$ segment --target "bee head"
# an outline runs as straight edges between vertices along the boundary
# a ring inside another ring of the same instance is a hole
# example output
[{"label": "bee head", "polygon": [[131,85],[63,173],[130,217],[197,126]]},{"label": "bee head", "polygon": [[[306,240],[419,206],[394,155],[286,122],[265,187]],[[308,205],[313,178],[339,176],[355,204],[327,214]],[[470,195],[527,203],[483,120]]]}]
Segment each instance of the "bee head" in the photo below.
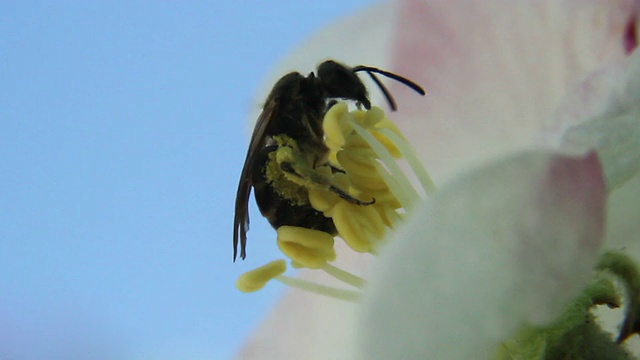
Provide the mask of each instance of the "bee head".
[{"label": "bee head", "polygon": [[364,84],[352,69],[332,60],[328,60],[319,65],[317,71],[317,77],[325,90],[329,98],[341,98],[355,101],[361,104],[367,109],[371,109],[371,104],[368,98],[367,91]]}]

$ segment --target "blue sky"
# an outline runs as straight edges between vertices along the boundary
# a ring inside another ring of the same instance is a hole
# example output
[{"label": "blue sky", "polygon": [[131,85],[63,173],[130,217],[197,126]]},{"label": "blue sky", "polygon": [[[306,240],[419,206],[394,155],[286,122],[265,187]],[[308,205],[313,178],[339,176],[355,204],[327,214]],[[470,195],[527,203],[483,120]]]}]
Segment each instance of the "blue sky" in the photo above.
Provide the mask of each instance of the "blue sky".
[{"label": "blue sky", "polygon": [[208,1],[160,2],[0,1],[0,223],[0,359],[229,359],[284,289],[275,285],[256,295],[239,294],[234,286],[237,275],[276,257],[275,233],[254,209],[248,262],[231,263],[233,201],[248,139],[248,116],[264,101],[253,96],[271,68],[293,48],[324,25],[372,3],[366,0],[316,1]]}]

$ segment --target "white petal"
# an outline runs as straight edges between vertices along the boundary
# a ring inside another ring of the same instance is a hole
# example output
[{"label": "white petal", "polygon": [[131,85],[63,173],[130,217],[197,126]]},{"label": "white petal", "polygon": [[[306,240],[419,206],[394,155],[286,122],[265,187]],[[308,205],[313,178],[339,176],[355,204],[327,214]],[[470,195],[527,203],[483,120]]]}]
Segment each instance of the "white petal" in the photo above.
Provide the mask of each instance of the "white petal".
[{"label": "white petal", "polygon": [[[259,328],[251,337],[235,359],[354,359],[353,354],[355,350],[354,338],[356,337],[354,324],[358,305],[324,297],[292,289],[277,305]],[[312,281],[317,279],[317,273],[307,273],[304,279]]]},{"label": "white petal", "polygon": [[514,328],[524,322],[543,323],[554,319],[562,308],[588,280],[603,236],[605,189],[599,162],[594,153],[583,159],[555,157],[545,153],[524,153],[488,165],[470,172],[443,188],[424,208],[413,215],[410,223],[385,251],[376,267],[367,301],[361,330],[364,334],[363,359],[488,359],[500,341],[513,334]]},{"label": "white petal", "polygon": [[635,257],[636,261],[640,261],[640,175],[637,175],[620,188],[611,194],[608,200],[607,241],[608,248],[617,250],[621,250]]},{"label": "white petal", "polygon": [[[247,341],[236,358],[240,360],[267,359],[303,359],[307,360],[322,359],[350,360],[354,358],[356,331],[355,325],[359,305],[329,298],[294,289],[290,289],[260,326]],[[360,274],[365,270],[370,260],[368,256],[363,256],[347,250],[348,246],[339,239],[336,243],[337,252],[342,254],[335,265],[348,269]],[[317,271],[302,271],[297,275],[306,280],[334,286],[340,286],[345,284],[336,284],[335,279]]]},{"label": "white petal", "polygon": [[579,150],[580,148],[597,149],[603,162],[608,186],[610,190],[618,188],[640,171],[640,52],[636,51],[630,58],[630,66],[621,76],[617,86],[612,89],[606,105],[599,114],[589,119],[585,123],[571,127],[565,132],[562,141],[562,145],[567,148]]},{"label": "white petal", "polygon": [[[616,190],[608,197],[608,216],[606,236],[606,249],[613,249],[623,251],[636,259],[640,259],[640,176],[638,172],[640,168],[640,52],[636,51],[630,58],[628,62],[620,64],[619,69],[596,79],[596,86],[589,78],[585,82],[586,94],[603,84],[610,89],[596,114],[583,124],[572,126],[562,132],[561,146],[567,150],[576,151],[596,148],[600,154],[609,190]],[[613,334],[617,334],[624,315],[624,307],[616,310],[606,309],[598,309],[597,316],[607,330]],[[633,337],[624,343],[636,356],[640,354],[640,339]]]}]

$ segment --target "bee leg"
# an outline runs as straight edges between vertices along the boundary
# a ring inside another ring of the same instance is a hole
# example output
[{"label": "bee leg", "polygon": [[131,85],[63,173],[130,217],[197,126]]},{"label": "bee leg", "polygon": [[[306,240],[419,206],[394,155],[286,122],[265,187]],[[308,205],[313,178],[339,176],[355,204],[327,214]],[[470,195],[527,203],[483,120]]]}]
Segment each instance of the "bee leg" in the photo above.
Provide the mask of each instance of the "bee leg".
[{"label": "bee leg", "polygon": [[300,167],[294,166],[294,163],[286,161],[280,163],[280,169],[284,172],[294,176],[304,181],[305,184],[300,185],[307,187],[313,185],[325,188],[330,186],[330,181],[325,177],[312,170],[303,171]]},{"label": "bee leg", "polygon": [[347,174],[345,173],[347,172],[342,169],[335,167],[331,165],[328,165],[331,170],[333,174],[338,173]]},{"label": "bee leg", "polygon": [[329,190],[335,193],[342,198],[347,201],[353,204],[364,206],[369,205],[373,205],[376,201],[374,197],[371,201],[366,202],[353,197],[347,193],[340,189],[332,185],[330,187],[329,185]]},{"label": "bee leg", "polygon": [[314,171],[303,174],[290,162],[281,162],[280,165],[281,170],[322,188],[328,188],[328,190],[336,194],[350,203],[363,206],[375,204],[375,198],[370,201],[362,201],[352,196],[345,191],[333,185],[331,185],[328,179],[318,174]]}]

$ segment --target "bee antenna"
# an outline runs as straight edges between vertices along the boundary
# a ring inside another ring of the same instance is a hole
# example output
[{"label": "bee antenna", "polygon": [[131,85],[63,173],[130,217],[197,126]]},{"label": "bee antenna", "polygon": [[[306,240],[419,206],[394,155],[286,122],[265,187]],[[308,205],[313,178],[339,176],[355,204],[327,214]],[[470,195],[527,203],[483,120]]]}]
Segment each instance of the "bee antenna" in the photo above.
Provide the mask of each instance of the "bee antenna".
[{"label": "bee antenna", "polygon": [[[396,74],[373,67],[361,65],[353,68],[351,71],[356,72],[364,71],[368,73],[381,88],[382,91],[385,92],[378,79],[377,81],[372,73],[377,73],[397,81],[412,89],[421,95],[424,96],[426,93],[422,87],[414,82],[408,79]],[[388,100],[390,96],[385,95]]]},{"label": "bee antenna", "polygon": [[367,73],[380,89],[385,97],[392,111],[396,111],[397,110],[397,106],[395,101],[393,97],[386,86],[382,83],[374,73],[370,71],[362,70],[367,72]]}]

